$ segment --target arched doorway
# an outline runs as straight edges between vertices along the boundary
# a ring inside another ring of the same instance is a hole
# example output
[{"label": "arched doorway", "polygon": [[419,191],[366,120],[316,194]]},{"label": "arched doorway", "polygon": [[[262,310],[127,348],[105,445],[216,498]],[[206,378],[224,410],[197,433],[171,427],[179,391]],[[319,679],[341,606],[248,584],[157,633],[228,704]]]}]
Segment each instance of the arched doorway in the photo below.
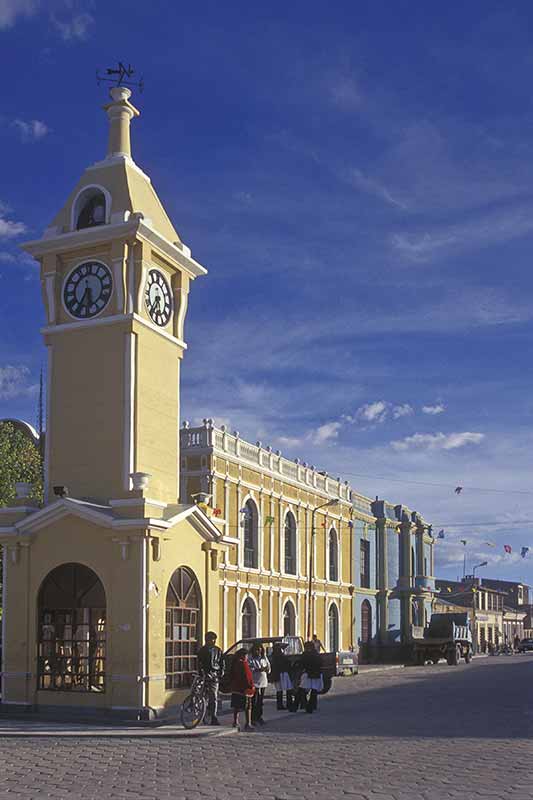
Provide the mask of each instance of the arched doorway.
[{"label": "arched doorway", "polygon": [[372,609],[369,601],[365,599],[362,603],[361,608],[361,644],[367,644],[371,641],[372,635]]},{"label": "arched doorway", "polygon": [[285,603],[283,614],[283,636],[296,636],[296,616],[295,609],[293,604],[290,600]]},{"label": "arched doorway", "polygon": [[333,652],[337,652],[339,648],[339,617],[338,610],[335,604],[332,602],[328,614],[328,649]]},{"label": "arched doorway", "polygon": [[171,689],[185,687],[191,684],[192,673],[197,670],[197,651],[200,645],[202,636],[201,590],[195,574],[187,567],[180,567],[173,574],[169,582],[166,599],[165,654],[166,688]]},{"label": "arched doorway", "polygon": [[242,639],[253,639],[257,634],[257,612],[255,604],[252,599],[249,597],[245,599],[242,608],[241,616],[242,632]]},{"label": "arched doorway", "polygon": [[41,585],[38,600],[38,688],[42,690],[89,692],[101,692],[105,690],[106,656],[106,599],[103,585],[94,571],[82,564],[68,563],[56,568],[49,573]]}]

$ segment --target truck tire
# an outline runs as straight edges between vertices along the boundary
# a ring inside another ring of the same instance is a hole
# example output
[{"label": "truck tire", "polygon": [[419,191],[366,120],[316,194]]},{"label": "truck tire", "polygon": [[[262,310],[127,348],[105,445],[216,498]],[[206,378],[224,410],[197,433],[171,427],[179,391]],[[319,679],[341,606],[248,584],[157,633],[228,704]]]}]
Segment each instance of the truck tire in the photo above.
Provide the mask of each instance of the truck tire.
[{"label": "truck tire", "polygon": [[447,651],[446,658],[448,666],[454,666],[458,664],[458,649],[454,646],[450,646]]}]

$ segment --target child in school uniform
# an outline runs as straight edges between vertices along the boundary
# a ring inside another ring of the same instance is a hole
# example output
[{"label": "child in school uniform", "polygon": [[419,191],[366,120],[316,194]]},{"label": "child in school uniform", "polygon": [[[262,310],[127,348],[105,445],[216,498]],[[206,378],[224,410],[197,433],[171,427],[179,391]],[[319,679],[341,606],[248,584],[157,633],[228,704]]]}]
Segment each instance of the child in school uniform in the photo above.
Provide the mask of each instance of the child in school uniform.
[{"label": "child in school uniform", "polygon": [[250,732],[254,730],[251,720],[251,715],[252,699],[255,691],[252,673],[247,658],[247,649],[241,648],[235,654],[231,665],[229,685],[231,692],[231,707],[233,711],[233,727],[241,728],[239,724],[239,716],[240,712],[244,712],[245,721],[244,730]]},{"label": "child in school uniform", "polygon": [[[290,675],[290,663],[288,658],[283,651],[284,647],[282,642],[274,643],[271,661],[271,676],[275,684],[276,692],[277,710],[291,710],[293,703],[293,684]],[[283,702],[284,697],[284,693],[286,693],[287,702],[285,706]]]}]

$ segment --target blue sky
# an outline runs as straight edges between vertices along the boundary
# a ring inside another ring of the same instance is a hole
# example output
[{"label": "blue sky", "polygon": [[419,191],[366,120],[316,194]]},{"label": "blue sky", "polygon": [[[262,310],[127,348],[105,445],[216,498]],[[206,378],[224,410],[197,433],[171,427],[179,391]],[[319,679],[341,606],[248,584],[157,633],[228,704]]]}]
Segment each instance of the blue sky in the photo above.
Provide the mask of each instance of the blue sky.
[{"label": "blue sky", "polygon": [[[0,67],[3,77],[0,129],[0,417],[13,414],[35,421],[38,373],[44,357],[39,331],[42,315],[37,269],[18,249],[19,242],[41,235],[84,168],[104,155],[106,143],[105,88],[95,85],[95,70],[128,59],[144,74],[146,93],[133,96],[143,115],[133,123],[133,157],[149,173],[181,236],[210,274],[193,285],[187,325],[189,349],[183,364],[182,415],[194,422],[206,416],[345,479],[364,493],[408,504],[447,532],[439,545],[438,575],[454,578],[461,573],[464,537],[470,563],[491,562],[480,574],[533,581],[532,490],[533,403],[530,346],[533,335],[533,124],[531,4],[518,2],[508,11],[498,2],[430,4],[416,2],[332,3],[198,3],[0,0]],[[521,546],[532,546],[532,555],[520,559]],[[514,553],[504,556],[503,543],[511,544]]]}]

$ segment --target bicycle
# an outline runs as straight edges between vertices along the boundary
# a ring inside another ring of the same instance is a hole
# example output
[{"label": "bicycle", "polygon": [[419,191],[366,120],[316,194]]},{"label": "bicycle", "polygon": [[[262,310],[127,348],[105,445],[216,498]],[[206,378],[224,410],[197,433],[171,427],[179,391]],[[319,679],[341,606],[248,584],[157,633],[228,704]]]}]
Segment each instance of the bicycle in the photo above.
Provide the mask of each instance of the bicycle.
[{"label": "bicycle", "polygon": [[181,722],[186,729],[193,729],[202,723],[205,717],[208,702],[206,680],[204,676],[198,673],[194,673],[190,694],[184,700],[181,706]]}]

